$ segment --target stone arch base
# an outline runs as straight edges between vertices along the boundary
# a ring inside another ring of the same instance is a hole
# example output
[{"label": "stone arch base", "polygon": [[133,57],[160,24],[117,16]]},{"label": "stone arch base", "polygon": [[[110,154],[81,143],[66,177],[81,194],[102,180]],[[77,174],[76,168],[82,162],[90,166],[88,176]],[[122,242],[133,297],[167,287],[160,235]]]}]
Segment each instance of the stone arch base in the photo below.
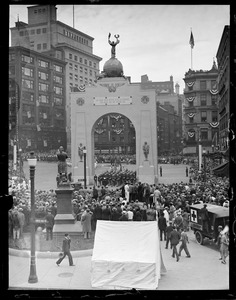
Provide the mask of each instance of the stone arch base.
[{"label": "stone arch base", "polygon": [[[74,92],[70,94],[71,100],[71,148],[72,174],[74,182],[83,181],[84,175],[84,163],[79,161],[78,148],[81,142],[87,149],[86,169],[87,181],[87,185],[92,185],[95,172],[94,167],[94,126],[97,120],[104,115],[110,113],[119,113],[125,115],[134,124],[136,135],[136,168],[138,180],[144,182],[151,184],[158,182],[157,150],[156,113],[155,90],[145,90],[141,88],[141,84],[130,84],[128,80],[122,77],[115,78],[105,78],[101,79],[93,86],[87,86],[85,92]],[[149,147],[149,153],[146,161],[143,151],[143,146],[146,141]]]}]

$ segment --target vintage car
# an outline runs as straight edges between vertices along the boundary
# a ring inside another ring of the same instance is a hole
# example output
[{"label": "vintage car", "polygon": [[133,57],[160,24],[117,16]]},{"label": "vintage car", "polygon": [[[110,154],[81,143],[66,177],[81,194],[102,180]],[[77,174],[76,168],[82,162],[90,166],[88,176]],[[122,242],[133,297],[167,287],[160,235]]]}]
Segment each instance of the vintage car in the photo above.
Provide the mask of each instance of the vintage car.
[{"label": "vintage car", "polygon": [[197,243],[202,245],[204,241],[204,238],[207,238],[211,240],[216,240],[216,239],[218,235],[218,227],[220,224],[223,228],[227,225],[229,225],[229,208],[217,205],[209,204],[207,202],[207,207],[209,218],[208,230],[207,232],[205,228],[203,228],[200,209],[204,207],[203,206],[202,202],[201,204],[195,204],[190,206],[190,227],[194,232],[196,239]]}]

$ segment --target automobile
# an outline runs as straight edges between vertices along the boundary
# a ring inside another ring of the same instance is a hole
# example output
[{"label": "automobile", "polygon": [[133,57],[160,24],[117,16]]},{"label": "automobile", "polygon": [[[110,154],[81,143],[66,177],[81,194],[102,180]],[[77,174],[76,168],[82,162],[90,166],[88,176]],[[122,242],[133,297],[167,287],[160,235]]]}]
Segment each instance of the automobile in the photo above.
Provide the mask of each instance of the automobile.
[{"label": "automobile", "polygon": [[190,205],[190,224],[189,222],[190,227],[194,232],[197,243],[201,245],[204,243],[204,239],[207,238],[210,240],[216,240],[218,235],[218,227],[220,224],[223,228],[227,225],[229,225],[229,209],[230,208],[217,205],[207,203],[207,207],[209,218],[209,222],[208,226],[209,230],[208,233],[203,227],[201,217],[200,209],[204,207],[203,206],[202,202],[201,204],[196,204]]}]

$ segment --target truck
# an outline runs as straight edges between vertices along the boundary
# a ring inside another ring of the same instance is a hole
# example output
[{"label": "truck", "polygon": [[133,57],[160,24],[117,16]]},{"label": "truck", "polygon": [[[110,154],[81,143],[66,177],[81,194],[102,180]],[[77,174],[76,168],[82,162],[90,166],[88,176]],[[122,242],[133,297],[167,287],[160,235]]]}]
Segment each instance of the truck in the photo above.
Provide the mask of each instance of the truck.
[{"label": "truck", "polygon": [[190,205],[190,224],[189,222],[190,227],[194,232],[196,240],[198,244],[203,245],[204,241],[205,238],[216,241],[217,238],[219,233],[218,228],[220,225],[224,228],[226,225],[229,226],[229,209],[230,208],[221,206],[208,203],[207,202],[207,207],[209,219],[208,224],[208,231],[203,225],[203,223],[201,218],[201,214],[200,210],[204,207],[202,203],[200,204],[196,204]]}]

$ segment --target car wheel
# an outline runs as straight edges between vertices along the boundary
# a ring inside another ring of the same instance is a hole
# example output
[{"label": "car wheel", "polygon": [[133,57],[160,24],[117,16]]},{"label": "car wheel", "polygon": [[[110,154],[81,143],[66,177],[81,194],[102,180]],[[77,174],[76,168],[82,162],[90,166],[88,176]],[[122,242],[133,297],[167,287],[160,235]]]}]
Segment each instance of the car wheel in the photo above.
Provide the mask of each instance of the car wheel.
[{"label": "car wheel", "polygon": [[196,231],[195,233],[195,237],[198,244],[202,245],[203,243],[203,236],[201,232],[200,231]]}]

